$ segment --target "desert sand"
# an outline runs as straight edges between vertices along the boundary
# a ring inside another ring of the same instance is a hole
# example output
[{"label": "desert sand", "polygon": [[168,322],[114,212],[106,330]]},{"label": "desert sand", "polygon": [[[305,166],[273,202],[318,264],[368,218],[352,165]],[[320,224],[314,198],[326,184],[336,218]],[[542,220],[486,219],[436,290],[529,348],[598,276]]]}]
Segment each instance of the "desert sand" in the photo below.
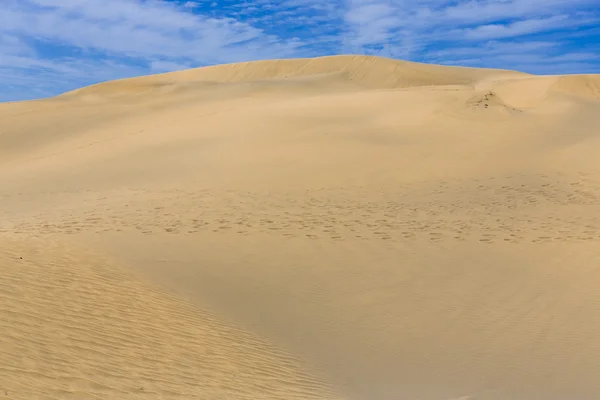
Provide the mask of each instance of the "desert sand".
[{"label": "desert sand", "polygon": [[436,66],[363,56],[339,56],[232,64],[103,83],[45,100],[0,104],[0,397],[12,399],[229,399],[464,400],[591,400],[600,398],[600,84],[600,75],[538,76],[512,71]]}]

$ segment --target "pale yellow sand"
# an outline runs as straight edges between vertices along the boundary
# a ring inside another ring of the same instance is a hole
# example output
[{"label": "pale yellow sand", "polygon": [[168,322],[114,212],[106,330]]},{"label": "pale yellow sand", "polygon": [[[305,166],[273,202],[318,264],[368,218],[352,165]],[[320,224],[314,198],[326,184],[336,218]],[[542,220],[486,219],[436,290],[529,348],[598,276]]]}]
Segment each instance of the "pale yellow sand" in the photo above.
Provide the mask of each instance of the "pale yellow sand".
[{"label": "pale yellow sand", "polygon": [[297,360],[269,346],[254,336],[237,329],[206,312],[167,295],[96,255],[53,240],[22,240],[3,236],[0,260],[2,267],[2,281],[0,285],[2,342],[0,349],[0,384],[4,398],[45,398],[117,399],[121,398],[154,399],[174,398],[183,399],[275,399],[288,398],[311,399],[336,398],[323,384],[300,369]]},{"label": "pale yellow sand", "polygon": [[432,66],[376,58],[346,56],[227,65],[101,84],[42,101],[0,105],[0,385],[9,398],[235,398],[400,400],[503,399],[583,400],[600,398],[600,77],[591,75],[538,77],[517,72]]}]

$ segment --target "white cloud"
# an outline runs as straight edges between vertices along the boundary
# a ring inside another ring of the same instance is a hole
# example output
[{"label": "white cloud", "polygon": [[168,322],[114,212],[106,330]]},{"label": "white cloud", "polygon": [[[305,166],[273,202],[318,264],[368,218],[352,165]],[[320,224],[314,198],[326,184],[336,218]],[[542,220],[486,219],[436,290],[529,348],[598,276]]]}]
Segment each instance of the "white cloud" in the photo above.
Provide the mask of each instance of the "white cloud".
[{"label": "white cloud", "polygon": [[[594,26],[600,26],[600,8],[596,0],[422,0],[418,1],[402,0],[347,0],[345,48],[358,52],[412,59],[419,61],[431,61],[451,63],[457,60],[456,56],[451,55],[454,49],[460,50],[462,44],[469,44],[471,57],[462,59],[466,64],[494,67],[497,61],[488,50],[492,47],[498,47],[496,42],[519,38],[518,43],[510,43],[517,51],[520,47],[525,54],[544,60],[550,47],[560,47],[562,52],[571,53],[576,46],[568,41],[570,36],[583,30],[591,31]],[[516,61],[512,68],[530,68],[534,63],[521,64]],[[547,68],[533,68],[532,70],[547,70]],[[545,41],[552,44],[541,45]],[[589,70],[590,64],[583,66]]]},{"label": "white cloud", "polygon": [[181,5],[185,8],[190,8],[192,9],[200,7],[201,5],[199,2],[195,1],[188,1]]},{"label": "white cloud", "polygon": [[552,17],[536,19],[531,19],[518,21],[506,24],[491,24],[478,26],[474,28],[470,28],[454,31],[450,33],[469,39],[491,39],[518,36],[546,31],[563,27],[569,23],[568,15],[558,15]]},{"label": "white cloud", "polygon": [[351,37],[350,42],[354,45],[366,45],[376,43],[384,43],[390,40],[391,36],[391,30],[397,28],[400,21],[395,17],[395,11],[393,6],[386,2],[362,0],[350,0],[348,12],[346,13],[345,20],[349,25]]},{"label": "white cloud", "polygon": [[21,38],[17,36],[0,32],[0,65],[6,64],[8,59],[4,58],[10,55],[27,55],[31,56],[35,53],[34,49],[29,45]]},{"label": "white cloud", "polygon": [[445,7],[435,9],[433,17],[436,22],[441,22],[457,24],[475,24],[514,19],[519,20],[534,19],[563,14],[575,11],[597,6],[596,0],[462,0]]},{"label": "white cloud", "polygon": [[[297,44],[296,40],[281,41],[277,36],[267,34],[262,30],[231,18],[214,18],[193,14],[164,1],[118,0],[12,0],[8,0],[8,6],[0,15],[0,25],[2,30],[17,34],[31,36],[50,42],[130,57],[183,57],[202,62],[215,62],[230,61],[231,48],[242,42],[253,41],[252,51],[244,55],[249,58],[263,57],[268,54],[289,55]],[[235,48],[233,53],[239,56],[245,48]]]}]

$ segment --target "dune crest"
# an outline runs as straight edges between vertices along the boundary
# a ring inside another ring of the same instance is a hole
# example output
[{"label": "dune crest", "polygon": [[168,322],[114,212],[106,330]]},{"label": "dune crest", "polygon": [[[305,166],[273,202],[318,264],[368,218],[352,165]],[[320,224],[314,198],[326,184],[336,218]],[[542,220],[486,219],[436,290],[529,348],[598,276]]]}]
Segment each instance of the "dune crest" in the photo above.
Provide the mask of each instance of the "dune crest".
[{"label": "dune crest", "polygon": [[357,56],[349,55],[301,59],[270,60],[220,65],[102,83],[73,91],[58,97],[113,97],[148,95],[153,91],[160,95],[179,90],[200,90],[214,88],[218,86],[237,84],[239,89],[245,87],[251,91],[281,88],[285,90],[315,86],[322,90],[329,86],[339,89],[344,86],[359,90],[389,90],[425,88],[444,90],[478,90],[496,95],[509,107],[518,109],[535,107],[552,95],[566,95],[597,102],[600,98],[600,77],[592,75],[550,76],[534,76],[515,71],[432,65],[368,56]]},{"label": "dune crest", "polygon": [[194,82],[207,84],[226,83],[237,83],[272,80],[290,80],[314,77],[337,78],[364,88],[373,89],[389,89],[408,88],[418,86],[470,85],[481,79],[493,76],[516,76],[527,75],[513,71],[490,70],[471,68],[430,65],[370,56],[349,56],[332,56],[315,58],[271,60],[237,63],[213,66],[104,83],[77,90],[70,94],[125,93],[154,88],[158,88],[173,84]]}]

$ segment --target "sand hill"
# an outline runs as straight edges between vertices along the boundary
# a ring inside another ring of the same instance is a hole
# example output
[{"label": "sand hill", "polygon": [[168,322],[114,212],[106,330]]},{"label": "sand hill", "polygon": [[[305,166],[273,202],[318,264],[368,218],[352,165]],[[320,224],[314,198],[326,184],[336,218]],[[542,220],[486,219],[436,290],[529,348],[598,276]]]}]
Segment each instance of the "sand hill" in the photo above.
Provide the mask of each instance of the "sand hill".
[{"label": "sand hill", "polygon": [[511,71],[436,66],[371,57],[340,56],[232,64],[103,83],[45,100],[0,104],[0,396],[12,399],[205,399],[508,400],[600,399],[600,135],[600,75],[537,76]]}]

